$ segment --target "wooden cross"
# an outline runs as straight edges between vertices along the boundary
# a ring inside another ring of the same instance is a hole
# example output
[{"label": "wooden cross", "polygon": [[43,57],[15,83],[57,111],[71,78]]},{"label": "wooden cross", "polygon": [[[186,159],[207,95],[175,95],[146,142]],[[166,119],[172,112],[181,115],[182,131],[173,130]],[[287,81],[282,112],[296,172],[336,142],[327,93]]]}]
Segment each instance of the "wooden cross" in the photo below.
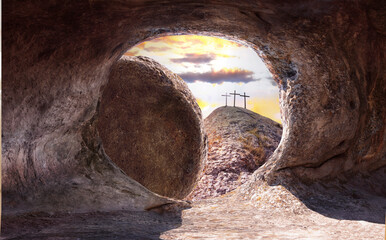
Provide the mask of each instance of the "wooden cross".
[{"label": "wooden cross", "polygon": [[223,96],[224,96],[226,101],[225,100],[226,105],[224,106],[227,106],[227,98],[231,96],[232,95],[228,95],[227,93],[224,95],[220,95]]},{"label": "wooden cross", "polygon": [[246,110],[246,98],[250,97],[249,95],[248,97],[244,91],[244,95],[239,95],[242,97],[244,97],[244,107]]},{"label": "wooden cross", "polygon": [[235,93],[230,93],[230,95],[234,95],[234,108],[235,106],[236,95],[240,95],[238,92],[237,94],[235,89],[234,92]]}]

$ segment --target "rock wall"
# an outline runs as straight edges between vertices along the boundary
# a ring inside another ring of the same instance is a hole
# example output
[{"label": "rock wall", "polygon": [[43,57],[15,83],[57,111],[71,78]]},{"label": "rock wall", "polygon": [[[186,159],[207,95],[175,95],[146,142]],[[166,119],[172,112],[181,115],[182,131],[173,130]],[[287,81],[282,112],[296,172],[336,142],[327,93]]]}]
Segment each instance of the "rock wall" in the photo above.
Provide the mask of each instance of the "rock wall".
[{"label": "rock wall", "polygon": [[110,67],[130,47],[141,41],[162,35],[190,33],[224,37],[248,44],[256,49],[262,57],[280,85],[280,98],[283,122],[283,138],[277,150],[259,173],[260,178],[273,182],[282,177],[280,173],[293,174],[305,181],[342,177],[357,173],[369,174],[386,166],[386,111],[385,58],[386,43],[385,5],[379,0],[342,1],[281,1],[277,0],[239,1],[220,0],[212,1],[130,1],[112,0],[80,1],[68,3],[61,1],[4,0],[3,5],[3,33],[2,160],[2,182],[5,211],[19,208],[24,204],[26,208],[45,209],[80,209],[111,208],[111,201],[122,203],[119,207],[133,208],[133,196],[153,197],[145,205],[167,202],[139,187],[114,167],[105,155],[92,121],[101,92],[100,87],[107,82]]},{"label": "rock wall", "polygon": [[182,199],[191,191],[205,162],[207,150],[206,136],[203,131],[201,111],[196,101],[185,82],[179,77],[150,58],[142,57],[125,57],[113,64],[108,83],[103,88],[103,94],[101,98],[98,117],[98,128],[106,153],[126,174],[152,191],[164,196]]}]

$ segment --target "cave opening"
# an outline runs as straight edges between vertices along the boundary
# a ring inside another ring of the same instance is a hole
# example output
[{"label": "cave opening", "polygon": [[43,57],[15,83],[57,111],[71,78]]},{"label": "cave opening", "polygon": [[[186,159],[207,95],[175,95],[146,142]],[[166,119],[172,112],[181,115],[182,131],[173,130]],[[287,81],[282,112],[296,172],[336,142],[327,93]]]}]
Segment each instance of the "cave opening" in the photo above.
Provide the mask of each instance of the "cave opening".
[{"label": "cave opening", "polygon": [[[279,106],[278,85],[256,51],[247,45],[222,38],[199,35],[169,35],[142,42],[131,48],[123,55],[122,59],[128,59],[136,56],[149,57],[166,67],[181,78],[187,85],[187,91],[191,91],[197,103],[201,110],[203,122],[203,131],[207,134],[208,146],[208,155],[203,164],[203,169],[193,189],[185,199],[196,200],[224,195],[246,182],[252,173],[267,161],[280,142],[282,131]],[[153,191],[162,195],[173,196],[159,183],[171,185],[153,176],[159,174],[166,174],[173,175],[174,173],[162,171],[177,155],[170,156],[170,151],[156,150],[165,148],[165,139],[173,134],[163,133],[164,137],[159,138],[160,144],[153,136],[152,147],[157,153],[150,155],[148,150],[145,151],[138,146],[144,143],[144,139],[150,130],[154,134],[154,128],[135,125],[129,125],[145,136],[134,135],[132,130],[121,128],[119,138],[126,147],[121,148],[118,155],[116,149],[118,144],[115,139],[109,136],[116,130],[112,129],[106,130],[105,124],[101,124],[100,131],[106,152],[118,166],[122,168],[128,175]],[[138,104],[149,98],[154,98],[153,102],[147,102],[147,108],[152,108],[155,100],[160,105],[167,104],[164,100],[164,96],[160,96],[151,91],[146,91],[135,87],[139,84],[145,85],[149,83],[144,79],[142,83],[132,83],[133,88],[124,87],[131,91],[124,92],[110,91],[110,85],[105,91],[111,92],[102,95],[101,104],[104,110],[104,97],[111,99],[113,94],[120,95],[122,99],[129,98]],[[109,118],[109,124],[120,128],[118,120],[128,123],[124,119],[131,117],[137,122],[145,122],[145,124],[155,124],[159,117],[157,112],[153,110],[153,116],[147,115],[146,119],[155,118],[153,123],[147,123],[141,110],[134,114],[125,115],[123,119],[118,116],[113,120]],[[109,80],[115,81],[117,73],[114,67]],[[193,143],[187,142],[180,148],[189,148]],[[132,79],[128,77],[126,82],[120,84],[129,86]],[[141,92],[140,96],[132,97],[134,90]],[[107,105],[118,104],[122,100],[115,100]],[[123,137],[122,132],[130,135],[130,139]],[[130,161],[139,161],[140,164],[126,163]],[[105,110],[101,112],[103,116],[109,117]],[[152,175],[151,181],[146,174]],[[131,107],[122,105],[121,108]],[[182,130],[187,127],[179,126]],[[152,171],[148,170],[150,164]],[[137,137],[139,144],[135,142]],[[174,179],[174,183],[179,182]],[[131,74],[128,70],[127,75]],[[142,79],[148,76],[144,75]]]}]

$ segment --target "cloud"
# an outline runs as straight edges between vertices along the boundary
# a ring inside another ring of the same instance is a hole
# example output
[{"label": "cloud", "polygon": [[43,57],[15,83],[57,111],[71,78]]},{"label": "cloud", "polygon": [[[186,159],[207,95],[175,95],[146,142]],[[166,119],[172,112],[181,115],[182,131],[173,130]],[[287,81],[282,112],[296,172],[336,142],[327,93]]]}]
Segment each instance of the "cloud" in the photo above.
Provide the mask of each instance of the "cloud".
[{"label": "cloud", "polygon": [[137,50],[132,50],[128,51],[123,55],[128,56],[134,56],[138,54],[140,52]]},{"label": "cloud", "polygon": [[171,50],[171,48],[169,47],[163,47],[149,46],[151,47],[146,47],[143,49],[149,52],[162,52]]},{"label": "cloud", "polygon": [[185,56],[181,58],[171,58],[170,61],[174,63],[185,63],[202,64],[206,64],[216,59],[216,55],[211,53],[212,54],[203,54],[191,53],[187,53],[183,55]]},{"label": "cloud", "polygon": [[264,79],[268,81],[272,86],[278,86],[277,82],[272,78],[274,77],[268,76],[263,76],[265,77],[261,77],[254,79],[257,81],[264,80]]},{"label": "cloud", "polygon": [[271,77],[267,77],[267,78],[272,85],[274,86],[278,86],[277,82],[270,76]]},{"label": "cloud", "polygon": [[236,56],[226,55],[228,54],[222,54],[216,53],[217,58],[218,57],[225,58],[236,58]]},{"label": "cloud", "polygon": [[194,45],[192,44],[202,45],[206,43],[206,42],[199,38],[189,38],[187,35],[185,38],[185,42],[189,42],[187,43]]},{"label": "cloud", "polygon": [[179,36],[164,36],[166,37],[162,37],[150,40],[151,42],[156,43],[158,42],[167,44],[168,45],[181,45],[185,43],[185,41],[179,39]]},{"label": "cloud", "polygon": [[203,40],[205,40],[205,36],[203,39],[201,36],[195,35],[178,35],[174,36],[169,36],[161,37],[150,41],[157,42],[161,42],[170,45],[201,45],[207,43]]},{"label": "cloud", "polygon": [[146,44],[148,44],[148,42],[146,41],[144,42],[143,42],[135,46],[134,48],[141,49],[141,50],[145,48]]},{"label": "cloud", "polygon": [[175,36],[166,36],[158,38],[149,41],[147,42],[157,43],[161,43],[165,44],[169,46],[177,47],[183,49],[191,49],[192,47],[205,45],[210,47],[213,48],[221,49],[225,47],[244,47],[242,44],[224,39],[213,37],[194,35],[177,35]]},{"label": "cloud", "polygon": [[183,73],[178,74],[181,78],[187,82],[192,83],[192,82],[199,81],[213,83],[233,82],[240,83],[238,82],[246,83],[258,80],[253,77],[253,73],[252,71],[236,68],[232,69],[228,69],[224,68],[219,71],[215,71],[200,73],[191,72]]}]

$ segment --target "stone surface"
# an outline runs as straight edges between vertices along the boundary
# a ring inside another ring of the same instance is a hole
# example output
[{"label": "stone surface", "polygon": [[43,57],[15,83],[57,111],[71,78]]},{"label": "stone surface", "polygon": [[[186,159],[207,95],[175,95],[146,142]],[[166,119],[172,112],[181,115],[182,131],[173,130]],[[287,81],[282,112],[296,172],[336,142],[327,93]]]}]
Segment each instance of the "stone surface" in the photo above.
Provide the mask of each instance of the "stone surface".
[{"label": "stone surface", "polygon": [[228,193],[247,181],[250,175],[270,157],[278,145],[281,139],[282,129],[280,124],[247,109],[236,107],[220,107],[213,111],[204,121],[205,130],[208,135],[208,158],[204,168],[204,174],[187,199],[191,200],[195,200],[218,196]]},{"label": "stone surface", "polygon": [[97,126],[107,155],[129,176],[154,192],[164,196],[182,199],[191,191],[205,162],[207,149],[206,136],[203,131],[201,111],[185,82],[179,77],[150,58],[142,57],[124,57],[113,65],[108,82],[103,88],[103,94],[100,101]]},{"label": "stone surface", "polygon": [[[199,239],[254,239],[321,239],[354,239],[383,240],[385,228],[383,212],[379,212],[379,199],[372,195],[368,195],[364,198],[360,195],[342,198],[337,201],[330,197],[337,196],[336,191],[314,202],[326,206],[327,212],[319,213],[311,210],[281,185],[271,187],[266,184],[261,184],[262,190],[271,193],[249,200],[235,199],[232,194],[224,197],[194,202],[192,208],[174,213],[164,213],[119,211],[111,212],[95,212],[79,214],[55,214],[35,213],[14,217],[3,218],[4,223],[2,235],[3,239],[101,239]],[[340,209],[335,208],[340,204]]]}]

